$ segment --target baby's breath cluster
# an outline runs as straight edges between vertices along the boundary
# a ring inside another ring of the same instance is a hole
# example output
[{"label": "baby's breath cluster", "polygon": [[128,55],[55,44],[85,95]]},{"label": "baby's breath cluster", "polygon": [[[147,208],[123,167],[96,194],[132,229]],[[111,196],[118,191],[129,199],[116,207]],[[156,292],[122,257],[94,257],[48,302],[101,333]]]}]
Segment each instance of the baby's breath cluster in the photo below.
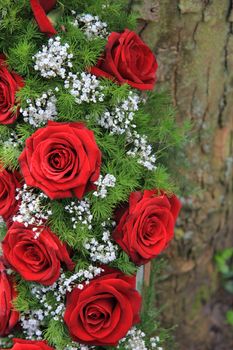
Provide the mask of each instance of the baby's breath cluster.
[{"label": "baby's breath cluster", "polygon": [[160,340],[159,336],[155,336],[157,337],[151,337],[150,340],[151,348],[157,350],[163,350],[163,349],[160,345],[159,347],[160,341]]},{"label": "baby's breath cluster", "polygon": [[118,134],[116,135],[126,134],[127,139],[128,143],[132,145],[131,149],[126,153],[130,156],[139,158],[138,163],[141,164],[149,170],[153,170],[156,168],[155,164],[156,158],[153,152],[152,146],[148,143],[146,135],[140,135],[136,130],[136,125],[134,122],[135,113],[138,111],[140,104],[145,102],[140,96],[130,91],[127,99],[122,102],[111,111],[106,111],[96,122],[103,128],[107,130],[112,134]]},{"label": "baby's breath cluster", "polygon": [[[80,269],[79,271],[68,278],[65,279],[62,284],[65,288],[65,290],[70,292],[75,286],[81,290],[85,287],[84,286],[89,284],[92,279],[104,272],[104,269],[91,265],[89,265],[87,269]],[[64,278],[64,275],[61,275],[61,279]],[[78,284],[76,283],[77,279],[80,283]],[[63,289],[59,288],[60,292]]]},{"label": "baby's breath cluster", "polygon": [[40,193],[34,188],[29,188],[25,183],[22,188],[16,188],[17,193],[16,198],[19,202],[19,206],[17,214],[13,216],[13,221],[16,222],[23,223],[26,228],[30,225],[34,225],[33,230],[35,233],[35,238],[38,238],[39,232],[38,227],[42,226],[49,218],[52,214],[52,211],[45,206],[45,201],[47,197],[44,193],[40,192]]},{"label": "baby's breath cluster", "polygon": [[135,112],[139,109],[139,105],[142,101],[138,94],[136,94],[130,91],[127,98],[122,102],[115,107],[112,111],[107,111],[96,121],[100,126],[107,130],[112,134],[120,135],[125,133],[132,132],[129,130],[137,128],[136,127],[133,121],[134,121]]},{"label": "baby's breath cluster", "polygon": [[25,312],[21,314],[20,321],[22,329],[26,339],[30,340],[34,339],[38,340],[42,340],[42,334],[41,325],[43,320],[45,316],[43,310],[33,310],[31,311]]},{"label": "baby's breath cluster", "polygon": [[64,348],[64,350],[87,350],[96,349],[96,347],[92,346],[85,345],[76,343],[77,342],[73,342],[72,345],[70,345]]},{"label": "baby's breath cluster", "polygon": [[98,180],[94,183],[97,185],[97,190],[93,192],[93,195],[97,197],[104,198],[107,196],[108,188],[112,188],[115,187],[116,183],[116,179],[114,175],[110,174],[106,174],[105,176],[101,175],[100,176]]},{"label": "baby's breath cluster", "polygon": [[[101,21],[99,17],[84,13],[84,14],[77,15],[74,20],[73,25],[80,28],[85,32],[86,36],[90,39],[94,38],[97,36],[101,38],[106,38],[109,34],[107,28],[107,23]],[[73,14],[76,15],[76,11],[72,11]]]},{"label": "baby's breath cluster", "polygon": [[57,113],[56,104],[57,100],[55,96],[51,90],[50,90],[45,93],[44,93],[34,101],[30,99],[27,100],[28,106],[24,109],[21,108],[20,111],[24,117],[24,121],[36,128],[45,125],[48,121],[49,120],[55,120],[57,117]]},{"label": "baby's breath cluster", "polygon": [[[113,261],[117,259],[118,247],[118,246],[111,241],[111,233],[109,227],[109,222],[103,222],[102,225],[103,229],[104,229],[102,237],[100,242],[94,238],[84,243],[84,248],[89,252],[90,258],[93,262],[100,262],[104,264],[108,264]],[[112,222],[112,226],[116,225],[114,224],[116,223]]]},{"label": "baby's breath cluster", "polygon": [[72,225],[73,223],[73,228],[76,229],[78,224],[80,224],[87,225],[89,230],[93,229],[92,228],[92,225],[91,225],[93,217],[90,210],[90,201],[87,199],[79,201],[73,201],[69,204],[65,206],[65,210],[68,212],[71,217]]},{"label": "baby's breath cluster", "polygon": [[13,130],[10,134],[10,136],[8,140],[4,141],[3,145],[6,147],[11,147],[18,148],[18,147],[23,145],[23,143],[18,134],[14,131]]},{"label": "baby's breath cluster", "polygon": [[156,169],[155,162],[156,162],[156,158],[153,152],[152,146],[148,143],[146,135],[142,135],[142,136],[135,131],[130,135],[132,136],[128,136],[128,142],[132,144],[132,148],[126,153],[130,156],[139,158],[138,163],[143,165],[143,166],[149,170],[153,170]]},{"label": "baby's breath cluster", "polygon": [[149,347],[146,343],[146,334],[141,330],[135,327],[134,327],[130,329],[125,338],[121,339],[118,346],[117,347],[118,349],[122,349],[122,345],[124,346],[124,350],[163,350],[163,348],[159,345],[160,341],[159,337],[156,337],[150,338],[150,342]]},{"label": "baby's breath cluster", "polygon": [[69,90],[71,95],[75,97],[75,100],[77,104],[81,104],[84,102],[88,103],[92,103],[103,102],[104,99],[103,88],[101,85],[99,80],[94,75],[87,73],[83,72],[80,74],[74,74],[70,72],[68,75],[67,79],[65,81],[65,88]]},{"label": "baby's breath cluster", "polygon": [[147,137],[144,135],[141,136],[136,130],[136,125],[134,122],[135,113],[138,111],[140,104],[145,101],[138,95],[130,91],[127,99],[126,99],[111,111],[107,111],[96,121],[99,125],[110,132],[110,134],[118,134],[116,135],[126,134],[127,139],[128,143],[132,145],[131,149],[126,153],[130,156],[139,158],[138,163],[150,170],[156,169],[155,164],[156,159],[153,153],[152,145],[148,144]]},{"label": "baby's breath cluster", "polygon": [[42,50],[37,53],[33,58],[35,62],[34,69],[40,72],[41,76],[48,79],[56,77],[62,77],[60,78],[65,79],[67,72],[67,68],[71,68],[73,66],[71,60],[73,58],[73,54],[69,52],[69,48],[70,48],[68,43],[62,44],[61,39],[58,35],[57,37],[48,39],[48,45],[43,45]]}]

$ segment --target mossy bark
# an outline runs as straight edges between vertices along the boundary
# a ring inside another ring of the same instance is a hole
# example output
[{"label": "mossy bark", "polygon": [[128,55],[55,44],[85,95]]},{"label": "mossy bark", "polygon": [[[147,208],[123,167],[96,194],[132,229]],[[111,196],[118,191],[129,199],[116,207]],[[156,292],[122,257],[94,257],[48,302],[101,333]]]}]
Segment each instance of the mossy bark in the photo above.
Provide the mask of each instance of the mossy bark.
[{"label": "mossy bark", "polygon": [[192,120],[195,138],[185,151],[191,165],[188,174],[179,173],[181,177],[186,176],[190,182],[197,185],[197,190],[185,200],[174,243],[168,251],[170,261],[168,273],[164,281],[155,286],[160,292],[159,302],[167,306],[163,315],[164,321],[170,325],[178,324],[177,332],[178,348],[182,350],[221,349],[215,346],[216,341],[207,310],[219,286],[219,282],[213,263],[213,257],[216,250],[233,245],[233,205],[232,200],[233,148],[233,5],[231,0],[133,0],[130,5],[139,12],[139,34],[153,48],[159,63],[159,67],[157,88],[164,87],[170,89],[177,112],[177,118],[181,122],[187,119]]}]

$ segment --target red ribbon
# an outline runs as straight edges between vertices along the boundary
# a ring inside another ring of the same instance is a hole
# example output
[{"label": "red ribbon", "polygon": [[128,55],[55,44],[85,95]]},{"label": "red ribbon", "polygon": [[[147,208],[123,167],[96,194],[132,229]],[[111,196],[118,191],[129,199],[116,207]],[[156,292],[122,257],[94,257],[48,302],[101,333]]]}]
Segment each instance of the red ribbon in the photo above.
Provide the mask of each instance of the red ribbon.
[{"label": "red ribbon", "polygon": [[[54,35],[57,34],[57,31],[56,31],[48,17],[47,18],[46,12],[39,0],[30,0],[31,7],[36,21],[39,27],[41,32],[47,34],[49,37]],[[45,8],[48,9],[48,7]]]}]

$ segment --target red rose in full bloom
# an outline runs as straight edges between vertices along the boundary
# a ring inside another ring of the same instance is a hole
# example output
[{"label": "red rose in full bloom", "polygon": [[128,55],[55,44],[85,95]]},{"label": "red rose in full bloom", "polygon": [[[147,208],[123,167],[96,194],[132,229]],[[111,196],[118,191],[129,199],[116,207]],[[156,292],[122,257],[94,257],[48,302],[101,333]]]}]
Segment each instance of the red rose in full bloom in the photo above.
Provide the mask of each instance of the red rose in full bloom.
[{"label": "red rose in full bloom", "polygon": [[[11,350],[53,350],[55,349],[51,347],[44,341],[29,340],[13,338],[13,348],[12,346]],[[2,348],[1,350],[3,350]]]},{"label": "red rose in full bloom", "polygon": [[0,337],[5,336],[9,334],[14,326],[17,324],[19,317],[19,313],[15,310],[13,308],[12,302],[13,300],[17,295],[12,278],[11,277],[7,275],[5,266],[1,258],[0,259]]},{"label": "red rose in full bloom", "polygon": [[0,214],[4,219],[6,221],[8,220],[10,216],[14,213],[17,206],[17,201],[15,197],[16,195],[16,188],[22,187],[21,186],[19,180],[20,179],[20,175],[16,172],[11,172],[6,170],[0,166]]},{"label": "red rose in full bloom", "polygon": [[[10,124],[14,123],[17,118],[19,114],[19,110],[17,107],[16,97],[16,93],[20,88],[24,86],[23,79],[19,75],[14,72],[10,72],[7,67],[5,59],[5,56],[0,54],[0,124]],[[13,111],[14,106],[17,108]]]},{"label": "red rose in full bloom", "polygon": [[108,346],[116,346],[119,340],[125,336],[128,331],[134,324],[139,322],[139,314],[141,303],[141,296],[135,289],[136,278],[131,276],[127,276],[118,270],[110,270],[92,281],[88,286],[84,286],[83,290],[76,288],[68,295],[66,309],[64,319],[71,335],[74,340],[84,344]]},{"label": "red rose in full bloom", "polygon": [[75,266],[70,258],[66,247],[51,230],[47,227],[40,229],[42,230],[38,238],[35,238],[35,233],[32,229],[32,227],[26,227],[22,224],[15,222],[10,227],[2,243],[3,253],[6,260],[25,280],[38,282],[44,285],[51,285],[60,277],[61,263],[64,263],[69,270],[70,270]]},{"label": "red rose in full bloom", "polygon": [[42,128],[36,131],[32,136],[27,139],[25,148],[19,159],[22,172],[26,183],[30,186],[39,188],[47,194],[50,199],[65,198],[75,196],[81,199],[86,192],[96,188],[94,183],[100,176],[101,153],[95,141],[93,132],[86,128],[84,124],[76,122],[72,123],[63,123],[49,122],[47,127]]},{"label": "red rose in full bloom", "polygon": [[127,207],[119,210],[116,214],[117,220],[117,225],[113,233],[113,238],[130,257],[133,262],[138,265],[144,264],[155,257],[165,249],[174,235],[174,228],[177,217],[181,208],[181,203],[175,195],[168,197],[162,190],[159,195],[158,190],[146,190],[143,192],[135,192],[131,193]]},{"label": "red rose in full bloom", "polygon": [[135,32],[126,29],[123,33],[112,32],[109,36],[104,55],[99,60],[96,66],[91,68],[91,73],[97,76],[110,78],[111,79],[116,80],[121,84],[126,83],[140,90],[152,90],[154,87],[156,79],[157,62],[153,53],[150,49],[140,38]]},{"label": "red rose in full bloom", "polygon": [[30,0],[31,8],[33,12],[36,21],[39,27],[41,32],[46,34],[49,36],[55,35],[57,33],[52,23],[48,17],[47,18],[47,13],[52,10],[55,6],[57,2],[57,0]]}]

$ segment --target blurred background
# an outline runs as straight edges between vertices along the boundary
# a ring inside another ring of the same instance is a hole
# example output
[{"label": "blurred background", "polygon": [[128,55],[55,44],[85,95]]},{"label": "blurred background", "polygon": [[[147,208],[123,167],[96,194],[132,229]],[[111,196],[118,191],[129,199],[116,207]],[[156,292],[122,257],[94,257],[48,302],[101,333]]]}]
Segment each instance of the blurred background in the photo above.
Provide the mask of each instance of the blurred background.
[{"label": "blurred background", "polygon": [[157,294],[155,304],[164,306],[161,316],[163,325],[168,327],[176,325],[175,334],[178,350],[233,350],[233,149],[233,2],[229,0],[131,0],[130,7],[138,12],[138,30],[141,36],[155,52],[159,65],[157,89],[165,89],[170,92],[173,103],[177,111],[178,122],[182,124],[186,119],[192,122],[192,132],[191,139],[183,153],[185,160],[188,165],[185,169],[176,165],[176,174],[180,183],[184,185],[183,209],[176,230],[176,238],[167,254],[169,261],[160,281],[156,280],[155,287]]}]

